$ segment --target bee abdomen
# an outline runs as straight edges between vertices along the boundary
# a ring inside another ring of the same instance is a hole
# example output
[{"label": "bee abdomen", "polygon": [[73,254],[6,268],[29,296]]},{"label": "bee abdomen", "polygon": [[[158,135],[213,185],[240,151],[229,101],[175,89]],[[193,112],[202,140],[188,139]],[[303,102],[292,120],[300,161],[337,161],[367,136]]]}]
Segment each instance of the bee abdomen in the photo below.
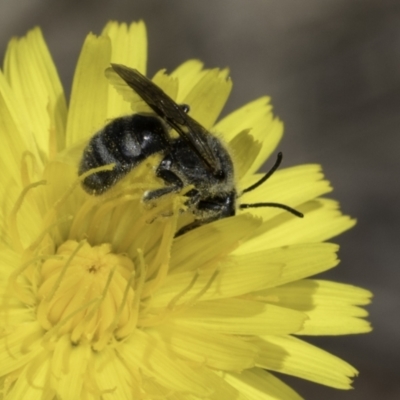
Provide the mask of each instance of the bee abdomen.
[{"label": "bee abdomen", "polygon": [[136,115],[118,118],[112,121],[94,136],[92,138],[84,151],[79,170],[79,176],[91,169],[111,164],[115,164],[114,168],[109,171],[102,171],[94,173],[85,178],[82,183],[84,189],[92,194],[100,194],[104,192],[114,185],[133,168],[152,154],[165,150],[167,143],[167,132],[165,126],[159,118],[145,115],[135,114]]}]

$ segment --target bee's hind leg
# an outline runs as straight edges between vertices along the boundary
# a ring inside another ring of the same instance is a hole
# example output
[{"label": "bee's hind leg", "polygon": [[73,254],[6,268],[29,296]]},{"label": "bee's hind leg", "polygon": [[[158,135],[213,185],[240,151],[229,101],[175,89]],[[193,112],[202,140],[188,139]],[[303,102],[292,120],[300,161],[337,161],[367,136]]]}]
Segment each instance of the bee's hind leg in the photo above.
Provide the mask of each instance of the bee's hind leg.
[{"label": "bee's hind leg", "polygon": [[183,183],[179,177],[177,177],[175,173],[167,169],[164,169],[159,167],[156,172],[156,174],[159,178],[163,179],[167,186],[157,189],[150,191],[145,192],[143,199],[145,201],[149,201],[157,199],[165,195],[172,193],[176,193],[180,191],[183,187]]},{"label": "bee's hind leg", "polygon": [[146,201],[156,200],[157,199],[171,193],[176,193],[180,191],[182,187],[176,186],[174,186],[170,185],[172,186],[167,186],[157,189],[151,191],[147,191],[144,193],[143,200]]}]

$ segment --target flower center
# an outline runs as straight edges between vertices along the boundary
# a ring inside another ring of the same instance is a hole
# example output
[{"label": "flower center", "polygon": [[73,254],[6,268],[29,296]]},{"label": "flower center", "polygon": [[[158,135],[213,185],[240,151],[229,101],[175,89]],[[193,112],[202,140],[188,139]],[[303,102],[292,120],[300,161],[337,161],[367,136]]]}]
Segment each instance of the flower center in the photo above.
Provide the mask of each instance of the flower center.
[{"label": "flower center", "polygon": [[131,259],[122,254],[114,254],[110,244],[104,244],[92,246],[85,241],[80,242],[69,240],[58,247],[56,258],[49,258],[43,264],[41,270],[42,282],[37,293],[40,301],[37,311],[38,318],[44,329],[54,334],[60,335],[69,334],[72,343],[87,342],[92,342],[94,347],[100,349],[114,338],[120,339],[131,333],[135,329],[137,318],[137,311],[135,305],[135,292],[133,288],[134,282],[135,267]]}]

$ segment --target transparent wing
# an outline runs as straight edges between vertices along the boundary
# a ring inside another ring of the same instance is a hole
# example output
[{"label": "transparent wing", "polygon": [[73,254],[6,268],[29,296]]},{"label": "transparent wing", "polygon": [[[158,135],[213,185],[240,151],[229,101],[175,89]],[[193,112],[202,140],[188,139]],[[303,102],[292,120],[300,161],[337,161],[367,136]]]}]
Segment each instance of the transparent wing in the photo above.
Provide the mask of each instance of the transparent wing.
[{"label": "transparent wing", "polygon": [[[139,97],[160,117],[164,119],[171,127],[175,129],[182,138],[184,138],[199,155],[206,165],[212,172],[217,173],[220,169],[219,161],[214,154],[207,141],[207,135],[211,134],[196,121],[192,118],[160,88],[136,70],[119,64],[111,64],[113,73],[105,71],[107,76],[111,82],[126,100],[132,102],[137,102]],[[127,90],[135,94],[127,94]]]},{"label": "transparent wing", "polygon": [[114,69],[110,67],[105,70],[105,74],[107,78],[124,100],[131,104],[131,107],[134,112],[151,112],[152,110],[140,96],[137,92],[133,91],[131,87],[127,85],[127,84]]}]

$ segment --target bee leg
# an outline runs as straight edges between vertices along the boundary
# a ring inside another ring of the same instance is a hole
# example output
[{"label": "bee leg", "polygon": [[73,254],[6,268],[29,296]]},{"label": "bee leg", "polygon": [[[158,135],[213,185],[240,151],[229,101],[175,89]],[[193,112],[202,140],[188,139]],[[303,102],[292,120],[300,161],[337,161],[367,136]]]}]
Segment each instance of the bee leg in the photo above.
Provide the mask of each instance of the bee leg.
[{"label": "bee leg", "polygon": [[[184,226],[180,229],[179,229],[175,235],[175,237],[177,237],[185,233],[201,226],[217,220],[220,219],[219,215],[211,215],[210,217],[201,219],[197,219],[189,224]],[[209,211],[211,210],[206,210]]]},{"label": "bee leg", "polygon": [[190,206],[195,205],[201,200],[201,195],[199,191],[195,189],[190,189],[185,195],[188,199],[186,203],[186,204]]},{"label": "bee leg", "polygon": [[162,179],[163,179],[167,186],[157,189],[150,191],[145,192],[143,199],[145,201],[153,200],[161,197],[168,194],[173,193],[179,192],[183,187],[183,182],[172,172],[166,169],[162,169],[158,168],[155,174]]},{"label": "bee leg", "polygon": [[[174,237],[176,237],[201,226],[217,220],[229,217],[235,215],[235,206],[236,192],[233,191],[226,196],[218,197],[211,197],[198,201],[197,206],[194,210],[196,220],[178,230]],[[194,193],[192,198],[196,198],[196,193]],[[193,191],[189,191],[187,195],[191,193]]]},{"label": "bee leg", "polygon": [[175,193],[180,191],[182,187],[170,185],[172,186],[167,186],[157,189],[151,191],[147,191],[144,193],[143,200],[145,201],[149,201],[154,200],[171,193]]}]

